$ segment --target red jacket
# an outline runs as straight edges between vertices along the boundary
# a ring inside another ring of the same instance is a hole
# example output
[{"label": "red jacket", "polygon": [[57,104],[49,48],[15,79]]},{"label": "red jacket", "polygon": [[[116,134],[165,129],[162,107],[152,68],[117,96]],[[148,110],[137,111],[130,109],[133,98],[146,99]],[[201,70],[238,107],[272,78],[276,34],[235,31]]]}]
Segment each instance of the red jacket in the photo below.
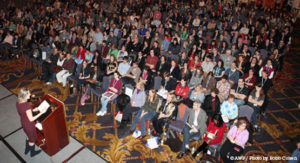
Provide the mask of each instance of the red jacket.
[{"label": "red jacket", "polygon": [[86,50],[85,48],[79,48],[77,52],[77,54],[76,58],[83,60],[85,60],[85,56]]},{"label": "red jacket", "polygon": [[201,67],[202,63],[200,60],[197,65],[195,65],[194,60],[193,58],[193,60],[189,60],[189,68],[192,70],[194,70],[198,68],[199,67]]},{"label": "red jacket", "polygon": [[189,87],[186,85],[187,86],[183,88],[183,86],[182,88],[180,83],[178,83],[175,91],[175,94],[184,98],[187,98],[188,96],[189,91]]},{"label": "red jacket", "polygon": [[[250,81],[246,81],[244,82],[249,82],[253,84],[253,86],[248,86],[246,85],[249,90],[250,90],[254,89],[257,81],[256,75],[255,77],[254,74]],[[244,79],[248,78],[249,74],[248,73],[244,75]]]},{"label": "red jacket", "polygon": [[[210,145],[212,145],[217,144],[221,142],[224,136],[225,129],[227,128],[224,122],[223,125],[220,127],[215,126],[214,123],[213,121],[212,123],[212,117],[211,119],[210,117],[209,122],[207,129],[207,132],[213,133],[213,135],[216,131],[217,130],[218,130],[216,136],[212,141]],[[205,134],[205,136],[203,140],[204,141],[208,140],[209,138],[208,139],[207,134]]]}]

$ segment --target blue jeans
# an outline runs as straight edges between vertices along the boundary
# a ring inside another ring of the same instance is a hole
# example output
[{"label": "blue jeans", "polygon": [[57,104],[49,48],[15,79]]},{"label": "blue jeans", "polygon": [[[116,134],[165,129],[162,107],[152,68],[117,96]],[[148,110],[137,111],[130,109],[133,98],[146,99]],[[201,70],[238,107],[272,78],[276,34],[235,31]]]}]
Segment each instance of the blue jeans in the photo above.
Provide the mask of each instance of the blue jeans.
[{"label": "blue jeans", "polygon": [[184,137],[183,138],[183,142],[181,148],[181,152],[185,152],[185,146],[189,144],[189,139],[193,137],[198,136],[200,133],[199,129],[198,132],[190,133],[191,128],[187,126],[185,126],[185,128],[183,130]]},{"label": "blue jeans", "polygon": [[56,73],[54,72],[51,76],[49,80],[49,82],[53,83],[56,77]]},{"label": "blue jeans", "polygon": [[142,117],[140,119],[141,114],[143,110],[144,109],[140,109],[135,117],[135,118],[132,124],[130,129],[131,131],[135,130],[136,126],[136,125],[138,122],[139,119],[141,123],[141,134],[142,136],[146,135],[146,120],[150,120],[154,117],[155,113],[156,112],[149,112]]},{"label": "blue jeans", "polygon": [[245,104],[245,101],[240,99],[235,99],[234,102],[238,105],[236,106],[241,106]]},{"label": "blue jeans", "polygon": [[253,106],[251,103],[248,105],[252,107],[254,111],[251,118],[251,123],[255,126],[257,126],[257,117],[260,111],[260,107],[258,106]]},{"label": "blue jeans", "polygon": [[77,64],[75,74],[75,76],[79,76],[82,66],[82,64]]},{"label": "blue jeans", "polygon": [[110,99],[106,97],[102,96],[101,99],[102,108],[101,106],[101,112],[107,112],[107,105],[109,101],[112,101],[117,98],[117,95],[116,95],[111,99]]}]

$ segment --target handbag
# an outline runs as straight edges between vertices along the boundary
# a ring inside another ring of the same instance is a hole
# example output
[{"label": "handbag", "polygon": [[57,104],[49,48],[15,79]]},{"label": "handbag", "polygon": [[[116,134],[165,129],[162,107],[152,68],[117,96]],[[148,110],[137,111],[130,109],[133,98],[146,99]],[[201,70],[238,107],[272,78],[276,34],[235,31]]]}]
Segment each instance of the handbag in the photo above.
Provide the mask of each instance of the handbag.
[{"label": "handbag", "polygon": [[124,114],[119,111],[115,117],[115,120],[119,122],[121,122],[123,115]]},{"label": "handbag", "polygon": [[51,72],[53,72],[57,73],[61,71],[62,69],[62,67],[58,66],[54,66],[52,67],[51,68]]}]

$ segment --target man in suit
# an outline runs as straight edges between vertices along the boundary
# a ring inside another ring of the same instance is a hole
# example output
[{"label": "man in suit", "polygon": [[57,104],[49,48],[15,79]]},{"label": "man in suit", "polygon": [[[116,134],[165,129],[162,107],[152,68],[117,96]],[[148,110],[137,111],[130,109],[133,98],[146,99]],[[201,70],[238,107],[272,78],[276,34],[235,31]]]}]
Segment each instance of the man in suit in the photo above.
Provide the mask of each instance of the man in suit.
[{"label": "man in suit", "polygon": [[207,119],[208,118],[206,113],[201,107],[201,103],[194,102],[193,107],[189,114],[187,123],[184,129],[183,130],[184,137],[183,138],[183,142],[181,147],[181,151],[179,155],[178,154],[177,159],[181,159],[185,154],[186,149],[190,148],[189,147],[189,139],[195,136],[199,136],[200,135],[201,137],[205,134],[207,127],[206,123]]}]

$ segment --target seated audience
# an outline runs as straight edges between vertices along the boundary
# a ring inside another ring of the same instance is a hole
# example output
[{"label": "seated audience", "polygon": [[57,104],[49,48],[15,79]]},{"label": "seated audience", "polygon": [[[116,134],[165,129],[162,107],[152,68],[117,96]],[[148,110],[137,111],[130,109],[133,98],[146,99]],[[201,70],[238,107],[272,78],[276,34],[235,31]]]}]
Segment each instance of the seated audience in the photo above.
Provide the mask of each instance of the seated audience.
[{"label": "seated audience", "polygon": [[232,62],[231,67],[232,68],[230,68],[225,71],[225,75],[229,76],[228,77],[228,81],[229,81],[231,85],[233,85],[237,83],[240,75],[239,71],[236,69],[236,63],[234,62]]},{"label": "seated audience", "polygon": [[206,95],[211,93],[211,90],[215,88],[216,86],[216,79],[214,77],[213,72],[209,72],[204,78],[202,84],[202,86],[204,90],[204,92]]},{"label": "seated audience", "polygon": [[182,99],[186,99],[188,97],[189,89],[188,85],[187,84],[187,79],[183,78],[184,79],[181,79],[180,83],[177,84],[175,91],[176,99],[178,100]]},{"label": "seated audience", "polygon": [[181,147],[180,153],[177,157],[177,159],[181,159],[185,154],[185,150],[188,149],[189,149],[189,139],[193,137],[194,136],[200,135],[201,137],[205,134],[207,127],[206,123],[207,121],[207,115],[205,111],[201,108],[201,103],[194,102],[196,103],[193,104],[193,108],[189,113],[187,124],[186,124],[184,129],[183,130],[183,141]]},{"label": "seated audience", "polygon": [[234,95],[229,95],[228,100],[224,101],[221,106],[221,111],[220,109],[224,122],[227,123],[228,123],[236,118],[237,118],[238,114],[238,108],[237,104],[234,103],[234,99],[235,99]]},{"label": "seated audience", "polygon": [[215,88],[211,90],[211,94],[206,96],[205,97],[204,103],[203,103],[202,107],[206,112],[208,116],[211,116],[215,114],[220,113],[220,107],[221,105],[218,95],[219,92],[218,89]]},{"label": "seated audience", "polygon": [[135,82],[136,84],[139,80],[139,78],[141,74],[141,70],[138,66],[138,63],[137,62],[133,62],[132,66],[129,69],[126,73],[127,74],[123,75],[122,79],[121,79],[123,84],[125,85],[128,84],[135,85]]},{"label": "seated audience", "polygon": [[219,60],[217,63],[217,64],[214,68],[213,70],[214,76],[217,81],[221,80],[221,79],[225,73],[225,68],[223,67],[223,63],[224,64],[222,60]]},{"label": "seated audience", "polygon": [[77,91],[79,88],[79,86],[85,86],[86,84],[87,79],[90,79],[91,75],[91,71],[90,66],[89,66],[87,61],[85,59],[82,63],[82,67],[81,68],[80,73],[77,79],[74,80],[73,94],[70,96],[73,97],[77,95]]},{"label": "seated audience", "polygon": [[221,102],[222,102],[228,98],[230,92],[230,88],[231,88],[230,84],[227,80],[227,75],[224,75],[221,80],[217,82],[216,87],[219,91],[219,97]]},{"label": "seated audience", "polygon": [[56,78],[58,82],[58,83],[62,83],[62,86],[65,87],[67,83],[67,78],[73,74],[75,63],[73,59],[72,60],[71,55],[72,54],[68,53],[67,52],[66,59],[63,64],[62,66],[62,70],[60,71],[56,74]]},{"label": "seated audience", "polygon": [[101,105],[102,105],[100,110],[95,114],[98,116],[102,116],[106,114],[107,112],[107,106],[108,102],[113,100],[117,98],[117,97],[120,93],[120,91],[122,87],[122,81],[120,79],[121,75],[117,72],[114,73],[114,78],[111,80],[109,85],[108,90],[107,90],[102,94],[101,101]]},{"label": "seated audience", "polygon": [[128,58],[126,57],[124,57],[122,62],[119,64],[117,72],[118,71],[122,77],[123,76],[124,76],[130,68],[131,67],[129,63],[128,62]]},{"label": "seated audience", "polygon": [[191,80],[190,78],[189,83],[188,85],[190,89],[190,90],[194,89],[195,86],[202,83],[204,77],[204,73],[201,67],[199,67],[194,71],[193,72],[191,76]]},{"label": "seated audience", "polygon": [[136,89],[134,90],[132,95],[130,99],[130,103],[127,105],[125,107],[122,111],[123,113],[122,119],[119,128],[124,128],[128,124],[131,119],[132,113],[135,112],[139,111],[144,105],[146,100],[146,94],[144,88],[144,84],[141,82],[140,82],[136,84]]},{"label": "seated audience", "polygon": [[157,96],[156,92],[154,89],[150,89],[152,90],[149,90],[149,94],[144,105],[138,112],[131,126],[130,131],[130,135],[132,135],[135,130],[136,126],[136,125],[140,119],[141,127],[141,135],[137,138],[140,140],[142,140],[146,135],[146,120],[150,120],[154,117],[158,106],[159,100]]},{"label": "seated audience", "polygon": [[241,78],[238,80],[238,84],[236,84],[231,88],[230,93],[231,94],[235,96],[235,100],[234,101],[237,105],[239,107],[245,104],[247,99],[248,93],[249,95],[249,90],[247,89],[245,85],[244,80],[245,79]]},{"label": "seated audience", "polygon": [[248,120],[245,118],[239,118],[239,119],[236,125],[230,128],[229,132],[227,134],[227,139],[221,148],[220,153],[222,161],[228,163],[226,162],[231,163],[236,162],[232,159],[229,159],[233,157],[239,156],[243,153],[245,146],[246,142],[247,143],[249,135],[249,133],[247,129],[248,124]]},{"label": "seated audience", "polygon": [[264,102],[265,97],[264,92],[262,89],[262,88],[261,84],[258,83],[255,87],[255,88],[250,94],[248,100],[248,105],[254,109],[254,111],[251,118],[251,123],[256,130],[258,129],[257,122],[257,118],[258,114],[262,111],[260,109]]},{"label": "seated audience", "polygon": [[166,100],[167,101],[161,101],[161,105],[160,103],[159,106],[156,111],[156,115],[153,117],[152,121],[153,127],[156,133],[153,135],[159,137],[162,135],[163,131],[163,126],[170,121],[170,118],[172,118],[174,110],[175,110],[176,104],[174,103],[176,100],[175,95],[173,94],[168,94]]},{"label": "seated audience", "polygon": [[203,152],[204,155],[207,151],[209,146],[219,144],[222,140],[224,136],[225,129],[228,129],[223,121],[222,116],[219,114],[214,114],[213,116],[209,118],[209,121],[206,133],[205,134],[203,139],[203,143],[201,145],[192,155],[194,158],[196,157],[198,153]]}]

